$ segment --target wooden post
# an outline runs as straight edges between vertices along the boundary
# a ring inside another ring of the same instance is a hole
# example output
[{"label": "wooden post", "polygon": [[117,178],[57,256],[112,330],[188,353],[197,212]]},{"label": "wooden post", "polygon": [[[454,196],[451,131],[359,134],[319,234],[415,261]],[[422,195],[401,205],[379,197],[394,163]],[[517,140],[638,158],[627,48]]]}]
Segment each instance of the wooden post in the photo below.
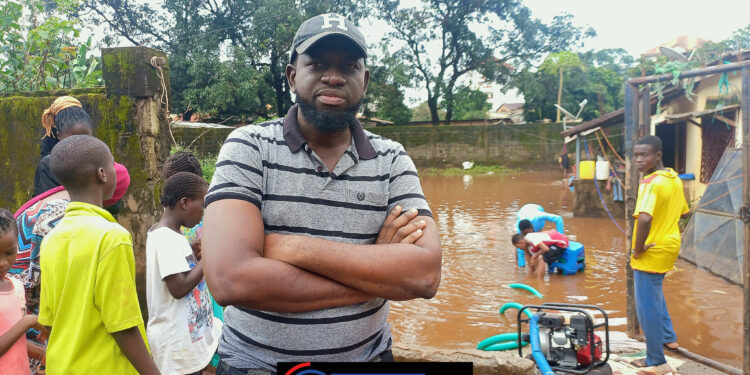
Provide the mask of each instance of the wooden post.
[{"label": "wooden post", "polygon": [[635,209],[639,179],[639,173],[633,160],[633,156],[634,146],[638,139],[639,135],[639,97],[638,86],[631,84],[626,84],[625,91],[625,136],[624,140],[625,146],[626,177],[625,188],[625,208],[627,260],[626,264],[627,286],[627,301],[626,305],[627,323],[627,333],[631,336],[637,336],[639,333],[639,324],[635,308],[634,287],[633,269],[630,266],[630,258],[632,245],[633,225],[633,213]]},{"label": "wooden post", "polygon": [[581,142],[581,134],[576,135],[576,169],[575,180],[579,180],[580,178],[580,162]]},{"label": "wooden post", "polygon": [[743,164],[743,205],[740,215],[744,222],[743,227],[743,246],[744,294],[744,304],[743,316],[744,324],[743,347],[743,371],[745,375],[750,375],[750,221],[748,221],[747,210],[750,206],[750,74],[749,67],[742,67],[742,87],[741,108]]},{"label": "wooden post", "polygon": [[650,99],[650,89],[647,84],[639,93],[639,109],[638,120],[639,124],[638,128],[638,132],[639,138],[650,134],[651,124],[650,116],[651,112]]}]

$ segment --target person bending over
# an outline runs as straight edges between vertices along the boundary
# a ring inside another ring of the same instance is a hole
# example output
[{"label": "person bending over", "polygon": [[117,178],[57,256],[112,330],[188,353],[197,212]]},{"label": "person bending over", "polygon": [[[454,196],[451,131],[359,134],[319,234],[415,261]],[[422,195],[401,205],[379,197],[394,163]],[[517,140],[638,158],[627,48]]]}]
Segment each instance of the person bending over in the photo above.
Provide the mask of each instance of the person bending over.
[{"label": "person bending over", "polygon": [[513,245],[525,251],[527,259],[531,272],[535,272],[539,278],[543,278],[549,265],[555,261],[562,255],[569,245],[567,237],[553,230],[534,233],[529,233],[525,235],[519,233],[513,235],[512,240]]}]

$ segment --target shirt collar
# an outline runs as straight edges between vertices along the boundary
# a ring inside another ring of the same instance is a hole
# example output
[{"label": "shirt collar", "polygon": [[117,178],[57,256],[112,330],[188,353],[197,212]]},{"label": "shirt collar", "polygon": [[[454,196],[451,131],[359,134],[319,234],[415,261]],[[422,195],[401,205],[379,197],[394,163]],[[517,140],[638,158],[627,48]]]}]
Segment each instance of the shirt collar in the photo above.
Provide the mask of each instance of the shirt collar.
[{"label": "shirt collar", "polygon": [[[292,153],[296,153],[307,142],[300,130],[297,120],[298,105],[294,104],[289,110],[283,122],[283,135],[286,143]],[[351,129],[353,138],[353,142],[356,148],[359,159],[364,160],[374,159],[377,155],[375,150],[363,129],[361,123],[355,119],[355,124]]]},{"label": "shirt collar", "polygon": [[66,217],[73,216],[100,216],[107,220],[111,222],[117,222],[114,218],[109,212],[102,208],[88,203],[76,201],[71,201],[68,205],[65,215]]}]

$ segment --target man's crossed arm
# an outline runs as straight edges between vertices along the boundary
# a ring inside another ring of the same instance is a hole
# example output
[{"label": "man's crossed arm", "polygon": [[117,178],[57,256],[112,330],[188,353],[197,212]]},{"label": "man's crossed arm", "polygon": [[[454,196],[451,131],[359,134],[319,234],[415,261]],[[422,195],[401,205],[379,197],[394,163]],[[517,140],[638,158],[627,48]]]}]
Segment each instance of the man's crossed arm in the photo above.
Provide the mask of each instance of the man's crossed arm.
[{"label": "man's crossed arm", "polygon": [[387,217],[374,245],[354,245],[304,236],[271,234],[265,237],[261,213],[255,205],[241,200],[222,200],[211,203],[206,210],[202,243],[205,275],[212,293],[221,305],[238,305],[261,310],[283,312],[301,312],[348,305],[363,302],[376,297],[397,300],[433,297],[440,282],[441,250],[436,224],[431,217],[416,216],[416,210],[411,210],[402,215],[395,208]]}]

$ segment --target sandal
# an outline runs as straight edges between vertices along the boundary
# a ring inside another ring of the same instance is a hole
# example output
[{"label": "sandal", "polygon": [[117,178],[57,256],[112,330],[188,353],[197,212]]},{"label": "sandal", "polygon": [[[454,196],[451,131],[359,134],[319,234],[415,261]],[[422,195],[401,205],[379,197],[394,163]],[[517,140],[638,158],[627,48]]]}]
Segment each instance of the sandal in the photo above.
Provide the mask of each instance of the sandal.
[{"label": "sandal", "polygon": [[637,375],[680,375],[675,371],[667,364],[663,364],[657,366],[651,367],[648,369],[641,370],[637,372]]},{"label": "sandal", "polygon": [[672,351],[676,351],[680,348],[678,343],[676,342],[672,342],[668,343],[664,343],[663,345],[665,348],[666,349]]},{"label": "sandal", "polygon": [[636,359],[629,362],[628,363],[634,367],[639,368],[651,367],[646,364],[646,362],[645,358],[638,358],[640,359]]}]

